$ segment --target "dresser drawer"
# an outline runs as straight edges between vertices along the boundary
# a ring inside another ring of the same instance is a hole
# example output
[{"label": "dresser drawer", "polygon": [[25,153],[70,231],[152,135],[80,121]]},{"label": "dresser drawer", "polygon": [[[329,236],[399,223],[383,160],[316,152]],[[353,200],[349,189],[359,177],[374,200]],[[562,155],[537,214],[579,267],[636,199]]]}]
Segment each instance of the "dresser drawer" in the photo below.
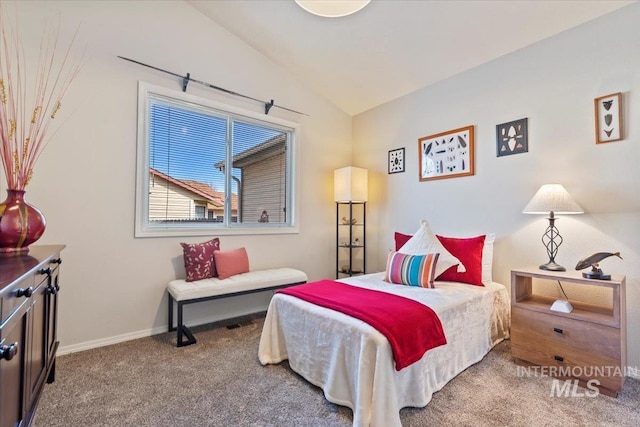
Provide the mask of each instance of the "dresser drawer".
[{"label": "dresser drawer", "polygon": [[3,289],[2,294],[0,324],[1,324],[12,315],[12,314],[27,298],[23,290],[26,290],[30,288],[29,294],[35,290],[35,279],[33,275],[29,275],[23,279]]}]

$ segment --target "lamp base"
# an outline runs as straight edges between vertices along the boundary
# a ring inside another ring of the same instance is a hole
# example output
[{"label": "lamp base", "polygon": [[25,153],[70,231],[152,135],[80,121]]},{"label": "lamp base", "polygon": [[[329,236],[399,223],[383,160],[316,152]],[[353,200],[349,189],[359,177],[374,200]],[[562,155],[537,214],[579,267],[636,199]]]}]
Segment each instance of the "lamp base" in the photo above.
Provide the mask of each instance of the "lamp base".
[{"label": "lamp base", "polygon": [[550,310],[558,312],[566,313],[570,313],[573,309],[572,305],[566,300],[557,300],[551,305]]},{"label": "lamp base", "polygon": [[566,271],[566,268],[558,264],[553,261],[550,261],[547,263],[539,266],[539,268],[543,270],[554,271]]}]

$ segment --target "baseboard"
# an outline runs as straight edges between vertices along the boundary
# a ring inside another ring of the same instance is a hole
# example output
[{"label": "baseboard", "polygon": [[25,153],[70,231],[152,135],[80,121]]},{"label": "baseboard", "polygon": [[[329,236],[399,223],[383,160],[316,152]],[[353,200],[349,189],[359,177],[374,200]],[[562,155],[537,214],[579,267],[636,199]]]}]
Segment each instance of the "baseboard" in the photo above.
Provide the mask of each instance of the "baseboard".
[{"label": "baseboard", "polygon": [[637,367],[627,367],[626,373],[628,377],[640,380],[640,369]]},{"label": "baseboard", "polygon": [[[78,352],[100,347],[117,344],[123,342],[164,333],[167,333],[168,325],[158,327],[115,336],[81,343],[63,346],[59,347],[56,354],[59,356]],[[191,328],[196,326],[207,325],[214,327],[226,326],[234,324],[241,323],[259,316],[263,317],[266,312],[265,310],[255,310],[240,314],[231,318],[216,318],[202,319],[187,323],[186,326]]]},{"label": "baseboard", "polygon": [[78,352],[115,344],[136,339],[147,337],[167,332],[167,325],[139,331],[115,336],[91,341],[59,347],[57,352],[57,356]]}]

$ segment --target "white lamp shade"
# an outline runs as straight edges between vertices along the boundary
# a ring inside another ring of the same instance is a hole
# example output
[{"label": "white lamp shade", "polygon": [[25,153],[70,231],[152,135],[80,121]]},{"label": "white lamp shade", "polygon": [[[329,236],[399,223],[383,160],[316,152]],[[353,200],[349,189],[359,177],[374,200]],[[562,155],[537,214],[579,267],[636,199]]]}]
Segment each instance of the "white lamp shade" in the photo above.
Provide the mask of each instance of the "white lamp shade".
[{"label": "white lamp shade", "polygon": [[334,198],[336,202],[366,202],[368,199],[368,172],[366,169],[349,166],[334,171]]},{"label": "white lamp shade", "polygon": [[531,200],[524,209],[522,213],[531,214],[549,214],[550,212],[562,214],[582,214],[584,211],[571,197],[565,188],[559,184],[546,184],[541,186]]}]

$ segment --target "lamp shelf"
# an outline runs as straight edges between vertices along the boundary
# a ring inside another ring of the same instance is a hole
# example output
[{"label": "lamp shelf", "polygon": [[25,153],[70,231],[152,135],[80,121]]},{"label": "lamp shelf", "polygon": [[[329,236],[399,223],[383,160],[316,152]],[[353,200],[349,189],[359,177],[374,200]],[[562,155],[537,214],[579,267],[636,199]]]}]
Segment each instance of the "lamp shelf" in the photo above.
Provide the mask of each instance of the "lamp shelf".
[{"label": "lamp shelf", "polygon": [[368,198],[368,170],[361,168],[350,166],[334,170],[334,199],[336,203],[336,279],[344,275],[364,274],[366,270],[366,202]]},{"label": "lamp shelf", "polygon": [[621,318],[621,294],[624,290],[625,276],[612,276],[612,280],[600,280],[583,278],[580,272],[576,271],[562,272],[545,271],[532,267],[518,270],[512,270],[511,274],[512,290],[512,306],[548,313],[556,298],[535,294],[533,288],[534,279],[553,281],[559,281],[563,283],[575,283],[583,285],[610,288],[612,295],[612,302],[611,306],[592,304],[573,300],[569,300],[574,309],[569,313],[553,312],[554,315],[610,326],[620,327]]},{"label": "lamp shelf", "polygon": [[[336,244],[337,248],[336,255],[336,278],[363,274],[366,270],[366,202],[336,202],[336,218],[337,222],[336,233]],[[348,224],[343,224],[341,218],[358,218],[358,221],[353,225],[350,220]]]},{"label": "lamp shelf", "polygon": [[[553,312],[558,316],[578,319],[584,321],[610,326],[619,326],[614,320],[614,313],[613,308],[609,307],[583,303],[571,300],[570,302],[573,309],[571,313]],[[548,313],[552,304],[557,300],[554,298],[538,295],[532,295],[525,298],[518,300],[516,304],[525,307],[530,310],[541,312]]]}]

